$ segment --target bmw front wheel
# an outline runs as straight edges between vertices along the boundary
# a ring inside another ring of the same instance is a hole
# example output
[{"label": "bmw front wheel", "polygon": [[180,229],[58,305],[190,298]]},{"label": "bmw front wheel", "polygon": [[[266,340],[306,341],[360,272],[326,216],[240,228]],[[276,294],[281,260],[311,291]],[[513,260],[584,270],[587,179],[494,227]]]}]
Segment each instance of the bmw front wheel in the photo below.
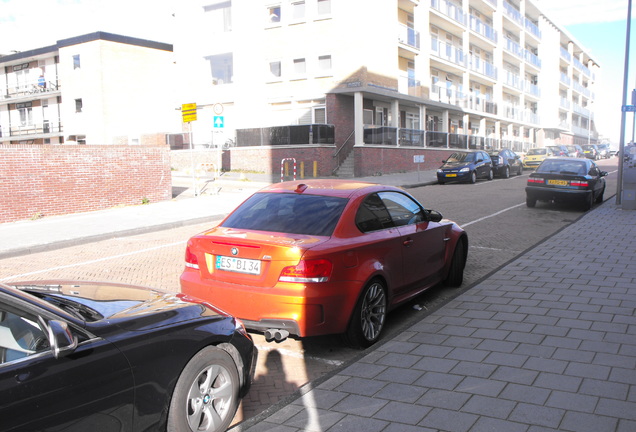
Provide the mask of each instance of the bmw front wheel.
[{"label": "bmw front wheel", "polygon": [[387,313],[387,301],[385,287],[383,283],[376,279],[370,282],[364,289],[351,317],[345,336],[347,342],[352,346],[358,348],[366,348],[374,344],[378,340],[383,329]]}]

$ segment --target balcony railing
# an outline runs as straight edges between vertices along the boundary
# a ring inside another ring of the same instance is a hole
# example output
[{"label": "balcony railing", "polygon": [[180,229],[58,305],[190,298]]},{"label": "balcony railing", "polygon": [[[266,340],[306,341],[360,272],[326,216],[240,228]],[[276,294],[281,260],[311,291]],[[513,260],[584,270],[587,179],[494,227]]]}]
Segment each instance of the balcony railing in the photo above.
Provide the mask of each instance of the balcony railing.
[{"label": "balcony railing", "polygon": [[434,82],[431,87],[430,95],[430,99],[444,103],[450,104],[454,105],[459,106],[464,98],[464,95],[461,89],[456,88],[453,84],[446,87],[443,87]]},{"label": "balcony railing", "polygon": [[589,118],[590,116],[590,110],[579,105],[575,103],[573,103],[573,111],[578,114]]},{"label": "balcony railing", "polygon": [[537,39],[541,39],[541,33],[537,25],[529,19],[526,17],[524,17],[524,22],[526,31],[534,35]]},{"label": "balcony railing", "polygon": [[538,98],[540,98],[541,94],[539,86],[530,82],[531,81],[526,81],[525,84],[525,89],[526,93],[527,93],[534,96]]},{"label": "balcony railing", "polygon": [[510,39],[506,38],[505,37],[506,43],[504,49],[519,58],[522,59],[524,58],[524,51],[518,43]]},{"label": "balcony railing", "polygon": [[446,0],[431,0],[431,7],[439,12],[464,26],[467,24],[467,20],[466,15],[461,8],[461,6],[459,6]]},{"label": "balcony railing", "polygon": [[503,1],[503,3],[505,15],[515,22],[521,26],[523,26],[523,18],[520,11],[516,9],[516,8],[506,1]]},{"label": "balcony railing", "polygon": [[479,57],[470,55],[470,68],[474,71],[480,73],[496,80],[497,78],[497,70],[496,66],[488,62],[483,60]]},{"label": "balcony railing", "polygon": [[570,106],[570,102],[567,98],[561,97],[560,99],[559,106],[562,108],[569,110],[571,105]]},{"label": "balcony railing", "polygon": [[415,147],[425,147],[425,131],[421,130],[413,129],[399,128],[399,146],[404,147],[404,146]]},{"label": "balcony railing", "polygon": [[407,75],[400,74],[398,78],[398,92],[405,94],[412,94],[411,89],[421,87],[421,81]]},{"label": "balcony railing", "polygon": [[590,70],[584,65],[575,57],[573,59],[573,64],[575,68],[582,72],[587,76],[589,77],[591,74]]},{"label": "balcony railing", "polygon": [[[36,124],[26,125],[12,126],[9,130],[9,136],[32,136],[36,135],[57,134],[61,133],[63,130],[61,123],[57,122],[52,123],[50,122],[45,122]],[[2,137],[2,133],[0,131],[0,137]]]},{"label": "balcony railing", "polygon": [[470,15],[470,29],[490,40],[496,43],[497,41],[497,31],[492,27],[473,15]]},{"label": "balcony railing", "polygon": [[432,54],[443,59],[461,66],[466,68],[466,59],[463,50],[452,45],[442,42],[437,39],[432,39],[431,46]]},{"label": "balcony railing", "polygon": [[541,61],[539,57],[530,51],[526,49],[525,51],[524,49],[524,57],[527,63],[529,63],[533,65],[540,70],[541,66]]},{"label": "balcony railing", "polygon": [[572,57],[571,55],[566,48],[562,47],[560,47],[560,56],[569,63],[572,59]]},{"label": "balcony railing", "polygon": [[519,90],[523,90],[523,82],[520,76],[520,75],[510,71],[506,71],[505,73],[504,84]]},{"label": "balcony railing", "polygon": [[478,95],[474,93],[469,93],[463,102],[462,107],[464,108],[482,112],[495,115],[497,114],[497,104],[491,101],[488,96],[484,96],[483,94]]},{"label": "balcony railing", "polygon": [[571,80],[565,73],[561,72],[560,75],[560,82],[569,86],[571,85]]},{"label": "balcony railing", "polygon": [[36,81],[31,81],[16,87],[11,87],[5,88],[4,95],[4,100],[25,97],[36,97],[45,94],[59,91],[59,83],[57,79],[54,81],[48,81],[39,83]]},{"label": "balcony railing", "polygon": [[398,24],[398,41],[403,44],[407,45],[414,48],[418,50],[420,49],[420,33],[412,28],[402,24]]}]

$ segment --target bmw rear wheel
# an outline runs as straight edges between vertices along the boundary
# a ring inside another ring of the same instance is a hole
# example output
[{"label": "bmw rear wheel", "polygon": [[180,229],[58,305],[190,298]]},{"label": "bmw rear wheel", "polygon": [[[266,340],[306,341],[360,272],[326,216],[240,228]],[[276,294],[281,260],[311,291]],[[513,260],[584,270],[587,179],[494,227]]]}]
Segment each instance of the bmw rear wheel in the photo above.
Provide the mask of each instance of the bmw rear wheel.
[{"label": "bmw rear wheel", "polygon": [[213,432],[225,431],[229,426],[237,410],[239,401],[239,375],[234,361],[228,353],[216,347],[206,347],[200,351],[187,363],[178,380],[172,397],[168,417],[168,432],[198,431]]},{"label": "bmw rear wheel", "polygon": [[364,289],[351,317],[345,336],[348,343],[352,346],[358,348],[366,348],[377,342],[384,327],[387,313],[387,302],[385,286],[380,280],[374,279]]}]

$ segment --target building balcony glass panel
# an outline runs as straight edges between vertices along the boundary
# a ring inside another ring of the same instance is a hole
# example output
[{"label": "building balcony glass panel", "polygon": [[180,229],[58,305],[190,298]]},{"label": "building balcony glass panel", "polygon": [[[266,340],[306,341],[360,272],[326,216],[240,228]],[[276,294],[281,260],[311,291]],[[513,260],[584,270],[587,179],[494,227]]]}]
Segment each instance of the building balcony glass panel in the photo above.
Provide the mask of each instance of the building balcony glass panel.
[{"label": "building balcony glass panel", "polygon": [[503,1],[503,3],[505,15],[515,22],[521,26],[523,26],[523,18],[519,10],[516,9],[516,8],[506,1]]},{"label": "building balcony glass panel", "polygon": [[440,86],[438,81],[438,83],[432,83],[430,94],[430,99],[436,101],[453,105],[460,106],[464,98],[463,92],[450,83],[445,87]]},{"label": "building balcony glass panel", "polygon": [[437,39],[432,39],[432,44],[431,46],[432,54],[443,59],[461,66],[466,68],[466,59],[464,54],[462,50],[452,45],[442,42]]},{"label": "building balcony glass panel", "polygon": [[519,121],[523,121],[523,112],[522,108],[518,105],[508,103],[504,103],[502,107],[503,111],[502,115],[507,118]]},{"label": "building balcony glass panel", "polygon": [[589,77],[591,74],[590,70],[584,65],[576,58],[573,58],[573,64],[575,68],[582,72],[587,76]]},{"label": "building balcony glass panel", "polygon": [[560,48],[560,56],[569,63],[570,61],[571,63],[572,58],[571,54],[565,48],[561,47]]},{"label": "building balcony glass panel", "polygon": [[470,29],[490,40],[496,43],[497,41],[497,31],[492,27],[482,21],[478,18],[473,15],[470,15]]},{"label": "building balcony glass panel", "polygon": [[26,125],[12,126],[9,130],[9,136],[18,136],[23,137],[28,136],[32,137],[49,134],[58,134],[63,132],[61,124],[59,121],[53,122],[46,121],[42,123],[37,123]]},{"label": "building balcony glass panel", "polygon": [[489,100],[489,97],[482,95],[484,94],[469,93],[467,97],[465,98],[463,106],[464,108],[495,115],[497,114],[497,104]]},{"label": "building balcony glass panel", "polygon": [[505,38],[506,42],[505,47],[504,45],[505,50],[509,52],[519,58],[522,59],[524,58],[524,55],[523,51],[524,51],[519,44],[512,40],[511,39]]},{"label": "building balcony glass panel", "polygon": [[519,90],[523,90],[523,81],[522,81],[520,76],[519,75],[509,71],[506,71],[505,75],[504,84]]},{"label": "building balcony glass panel", "polygon": [[570,101],[566,98],[561,97],[560,100],[559,106],[564,109],[569,110],[570,108]]},{"label": "building balcony glass panel", "polygon": [[496,66],[475,56],[470,56],[470,68],[474,71],[480,73],[496,80],[497,78],[497,70]]},{"label": "building balcony glass panel", "polygon": [[399,24],[398,29],[398,41],[403,44],[407,45],[418,50],[420,49],[420,33],[412,28],[402,24]]},{"label": "building balcony glass panel", "polygon": [[534,96],[538,98],[540,98],[541,94],[539,86],[535,85],[528,81],[526,81],[525,85],[525,89],[526,93],[527,93]]},{"label": "building balcony glass panel", "polygon": [[573,89],[583,95],[589,98],[590,97],[590,93],[589,89],[585,87],[576,81],[573,81],[572,84]]},{"label": "building balcony glass panel", "polygon": [[524,57],[526,61],[527,62],[533,65],[537,68],[541,69],[541,61],[537,55],[526,49],[525,51],[524,49]]},{"label": "building balcony glass panel", "polygon": [[560,82],[568,86],[572,85],[571,84],[571,80],[566,74],[561,72],[560,75]]},{"label": "building balcony glass panel", "polygon": [[398,92],[405,94],[411,94],[411,89],[420,87],[422,82],[409,75],[401,74],[398,78]]},{"label": "building balcony glass panel", "polygon": [[444,0],[431,0],[431,7],[444,15],[461,24],[465,26],[467,22],[466,14],[462,11],[461,6],[458,6],[448,1]]},{"label": "building balcony glass panel", "polygon": [[524,114],[525,120],[526,122],[534,124],[540,124],[540,120],[539,115],[531,111],[527,110]]},{"label": "building balcony glass panel", "polygon": [[59,91],[59,83],[56,77],[51,81],[30,81],[17,86],[12,86],[4,88],[3,92],[5,100],[27,97],[37,98],[40,95]]},{"label": "building balcony glass panel", "polygon": [[532,34],[538,38],[536,39],[541,39],[541,33],[537,25],[526,17],[524,17],[524,22],[526,31]]},{"label": "building balcony glass panel", "polygon": [[590,116],[590,110],[579,105],[575,103],[573,103],[573,111],[576,113],[589,118]]},{"label": "building balcony glass panel", "polygon": [[425,147],[425,131],[421,130],[401,128],[399,130],[399,140],[398,142],[399,146],[421,147]]}]

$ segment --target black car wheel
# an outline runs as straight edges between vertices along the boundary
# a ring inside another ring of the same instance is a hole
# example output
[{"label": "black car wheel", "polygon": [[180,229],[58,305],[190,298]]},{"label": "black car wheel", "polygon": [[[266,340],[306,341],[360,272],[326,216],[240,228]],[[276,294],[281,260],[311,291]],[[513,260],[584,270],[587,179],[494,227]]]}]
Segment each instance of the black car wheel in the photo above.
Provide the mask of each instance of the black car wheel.
[{"label": "black car wheel", "polygon": [[506,178],[506,179],[510,177],[510,169],[507,165],[505,168],[503,177]]},{"label": "black car wheel", "polygon": [[169,411],[167,432],[196,431],[214,432],[226,430],[233,419],[238,407],[239,378],[236,366],[231,356],[224,351],[215,347],[206,347],[200,351],[187,363],[178,380],[172,398]]},{"label": "black car wheel", "polygon": [[464,242],[460,240],[457,244],[454,251],[448,275],[444,282],[445,286],[457,287],[461,285],[463,281],[463,275],[466,262],[466,254]]},{"label": "black car wheel", "polygon": [[604,186],[601,192],[596,199],[596,203],[603,203],[605,187]]},{"label": "black car wheel", "polygon": [[345,336],[348,343],[352,346],[358,348],[365,348],[370,346],[378,340],[383,329],[387,313],[387,302],[385,288],[382,282],[376,279],[366,286],[354,310]]},{"label": "black car wheel", "polygon": [[475,184],[477,179],[477,176],[475,171],[472,171],[470,175],[470,183]]},{"label": "black car wheel", "polygon": [[519,176],[523,174],[523,167],[521,164],[518,168],[517,175]]},{"label": "black car wheel", "polygon": [[488,173],[487,181],[488,180],[493,180],[494,176],[494,172],[493,169],[490,169]]},{"label": "black car wheel", "polygon": [[583,204],[583,210],[586,211],[590,210],[593,207],[594,203],[594,195],[592,191],[590,191],[590,193],[586,195],[585,200]]},{"label": "black car wheel", "polygon": [[534,208],[537,200],[528,196],[526,198],[526,203],[527,207],[532,208]]}]

